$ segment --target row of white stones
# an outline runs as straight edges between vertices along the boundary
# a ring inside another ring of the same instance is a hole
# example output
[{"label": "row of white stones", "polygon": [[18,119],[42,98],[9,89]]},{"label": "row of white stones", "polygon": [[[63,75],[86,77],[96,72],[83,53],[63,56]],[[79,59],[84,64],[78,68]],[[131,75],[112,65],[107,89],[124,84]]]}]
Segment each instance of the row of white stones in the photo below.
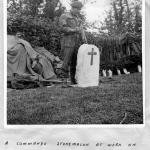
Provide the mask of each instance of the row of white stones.
[{"label": "row of white stones", "polygon": [[[110,79],[113,75],[113,73],[110,68],[108,71],[108,76]],[[137,66],[138,72],[140,72],[141,74],[142,70],[141,65],[139,65]],[[107,77],[106,70],[102,70],[102,73],[103,77]],[[130,74],[130,72],[128,72],[126,68],[123,68],[124,75],[125,74]],[[117,70],[117,74],[120,75],[121,75],[121,72],[118,68]]]}]

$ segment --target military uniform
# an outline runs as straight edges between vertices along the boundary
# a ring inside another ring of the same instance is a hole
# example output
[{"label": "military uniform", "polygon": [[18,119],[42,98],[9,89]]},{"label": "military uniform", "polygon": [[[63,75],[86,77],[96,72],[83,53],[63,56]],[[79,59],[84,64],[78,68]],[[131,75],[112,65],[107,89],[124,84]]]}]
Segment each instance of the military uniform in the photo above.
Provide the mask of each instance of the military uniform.
[{"label": "military uniform", "polygon": [[81,26],[81,19],[75,16],[70,13],[65,13],[64,15],[63,13],[59,19],[60,27],[62,33],[61,44],[61,55],[63,60],[62,71],[65,79],[66,78],[67,78],[69,71],[69,65],[70,67],[70,72],[71,82],[74,83],[75,83],[75,76],[76,68],[77,54],[79,46],[79,44],[81,41],[82,40],[81,35],[77,29],[78,28]]}]

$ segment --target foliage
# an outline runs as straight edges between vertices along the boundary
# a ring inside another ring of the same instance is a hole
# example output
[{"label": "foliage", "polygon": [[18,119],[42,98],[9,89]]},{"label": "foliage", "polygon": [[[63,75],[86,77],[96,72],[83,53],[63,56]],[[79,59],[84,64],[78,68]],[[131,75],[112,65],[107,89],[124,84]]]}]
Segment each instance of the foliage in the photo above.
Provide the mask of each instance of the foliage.
[{"label": "foliage", "polygon": [[[101,32],[95,33],[86,32],[87,39],[89,44],[94,44],[100,49],[102,49],[101,61],[101,65],[107,67],[113,64],[116,64],[120,58],[130,55],[137,55],[141,54],[141,49],[142,45],[141,38],[141,5],[140,0],[135,0],[137,1],[131,3],[129,0],[115,0],[117,1],[112,0],[112,5],[111,9],[108,13],[108,15],[104,22],[102,27],[97,29]],[[58,20],[59,16],[65,11],[65,9],[59,0],[46,0],[45,2],[41,0],[8,0],[8,16],[7,20],[8,26],[7,25],[8,34],[15,34],[18,32],[22,32],[24,35],[24,39],[31,43],[32,47],[40,46],[44,47],[55,55],[60,55],[60,38],[61,36],[59,31]],[[81,16],[84,23],[84,27],[87,28],[90,26],[86,21],[86,17],[83,13]],[[91,2],[92,1],[86,0],[85,3]],[[107,33],[105,32],[107,29]]]},{"label": "foliage", "polygon": [[13,14],[24,15],[29,16],[27,15],[36,16],[38,14],[40,5],[43,1],[44,0],[35,0],[37,1],[33,0],[8,0],[7,7],[7,9],[8,13]]},{"label": "foliage", "polygon": [[59,31],[57,27],[57,21],[53,22],[52,23],[51,19],[39,18],[30,16],[26,17],[28,16],[15,16],[8,18],[8,34],[15,34],[18,32],[22,32],[24,35],[24,39],[30,42],[33,47],[38,46],[43,46],[48,50],[54,53],[55,55],[59,53],[60,48],[59,39],[60,41],[60,36]]},{"label": "foliage", "polygon": [[46,0],[46,3],[44,8],[43,9],[43,17],[50,18],[52,20],[56,19],[55,18],[55,17],[59,17],[65,10],[65,7],[63,7],[60,1],[61,0]]},{"label": "foliage", "polygon": [[122,34],[128,32],[134,33],[135,32],[141,35],[142,31],[142,24],[141,7],[141,0],[132,1],[128,0],[112,0],[111,7],[111,8],[108,12],[107,16],[104,21],[102,26],[99,30],[107,31],[108,35],[110,36],[114,36]]},{"label": "foliage", "polygon": [[[142,49],[140,42],[141,40],[139,36],[135,34],[130,34],[130,33],[119,35],[121,36],[111,37],[107,36],[106,34],[104,35],[93,34],[93,33],[88,32],[86,33],[87,39],[89,44],[93,44],[97,46],[102,52],[101,53],[101,69],[106,69],[121,68],[125,67],[128,64],[132,64],[136,65],[133,67],[137,66],[138,62],[140,64],[142,64],[142,59],[141,55],[142,55],[141,49]],[[136,61],[132,59],[135,55]],[[131,60],[130,58],[131,55]]]},{"label": "foliage", "polygon": [[[60,37],[58,23],[58,18],[64,10],[64,9],[61,4],[59,4],[57,9],[54,8],[56,8],[59,1],[49,0],[45,1],[48,3],[44,4],[42,2],[44,1],[40,0],[36,1],[34,0],[20,1],[22,0],[17,1],[13,0],[9,0],[8,3],[8,11],[7,24],[7,28],[8,34],[14,34],[14,36],[17,32],[21,32],[25,35],[24,36],[23,38],[29,42],[30,42],[33,47],[38,46],[42,46],[44,47],[53,53],[53,54],[58,55],[60,48],[60,41],[59,43]],[[49,13],[48,10],[52,10]],[[50,15],[52,12],[53,16]]]}]

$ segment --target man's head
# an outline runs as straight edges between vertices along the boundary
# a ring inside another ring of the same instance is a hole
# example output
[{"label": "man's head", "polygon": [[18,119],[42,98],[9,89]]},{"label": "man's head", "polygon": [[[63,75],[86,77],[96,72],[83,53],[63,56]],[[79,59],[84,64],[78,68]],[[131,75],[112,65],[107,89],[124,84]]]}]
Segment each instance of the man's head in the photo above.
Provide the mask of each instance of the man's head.
[{"label": "man's head", "polygon": [[77,0],[74,0],[74,2],[72,2],[71,7],[71,12],[73,15],[78,16],[79,15],[81,10],[83,6],[81,2]]}]

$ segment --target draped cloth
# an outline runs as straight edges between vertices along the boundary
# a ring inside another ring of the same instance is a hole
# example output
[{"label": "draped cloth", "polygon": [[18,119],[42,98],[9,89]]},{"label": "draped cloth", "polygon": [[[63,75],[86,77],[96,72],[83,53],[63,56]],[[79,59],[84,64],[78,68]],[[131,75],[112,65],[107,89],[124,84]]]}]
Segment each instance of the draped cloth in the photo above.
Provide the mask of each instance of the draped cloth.
[{"label": "draped cloth", "polygon": [[50,60],[48,59],[43,55],[42,55],[36,51],[31,47],[30,43],[24,40],[17,38],[18,37],[8,35],[7,38],[7,77],[10,77],[15,73],[22,75],[26,75],[38,77],[39,75],[35,72],[34,71],[31,66],[32,66],[32,61],[38,56],[36,55],[40,55],[40,59],[39,61],[42,66],[43,72],[41,76],[42,78],[48,80],[48,79],[52,79],[56,78],[53,67]]}]

